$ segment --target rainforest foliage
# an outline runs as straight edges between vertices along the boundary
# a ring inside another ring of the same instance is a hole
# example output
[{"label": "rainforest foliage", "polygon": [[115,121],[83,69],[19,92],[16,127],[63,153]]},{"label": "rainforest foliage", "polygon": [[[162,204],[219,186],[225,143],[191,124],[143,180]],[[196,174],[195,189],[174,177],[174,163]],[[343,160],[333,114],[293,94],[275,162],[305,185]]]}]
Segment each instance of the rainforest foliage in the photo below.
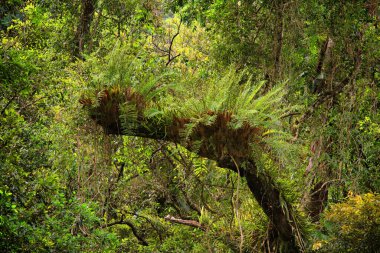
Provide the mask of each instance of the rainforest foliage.
[{"label": "rainforest foliage", "polygon": [[379,0],[338,1],[326,0],[230,0],[72,0],[4,0],[0,7],[0,252],[377,252],[380,247],[380,10]]}]

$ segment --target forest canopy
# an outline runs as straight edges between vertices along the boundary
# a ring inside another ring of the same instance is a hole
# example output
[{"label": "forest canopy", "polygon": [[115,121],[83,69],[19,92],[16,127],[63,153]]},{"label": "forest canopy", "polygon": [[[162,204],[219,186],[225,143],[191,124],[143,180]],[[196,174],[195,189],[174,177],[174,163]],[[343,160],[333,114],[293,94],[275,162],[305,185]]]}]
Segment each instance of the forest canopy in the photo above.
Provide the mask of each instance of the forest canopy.
[{"label": "forest canopy", "polygon": [[28,1],[6,0],[0,8],[0,252],[376,252],[380,246],[380,36],[380,4],[378,0],[345,1],[267,0],[214,1],[114,0],[32,0]]}]

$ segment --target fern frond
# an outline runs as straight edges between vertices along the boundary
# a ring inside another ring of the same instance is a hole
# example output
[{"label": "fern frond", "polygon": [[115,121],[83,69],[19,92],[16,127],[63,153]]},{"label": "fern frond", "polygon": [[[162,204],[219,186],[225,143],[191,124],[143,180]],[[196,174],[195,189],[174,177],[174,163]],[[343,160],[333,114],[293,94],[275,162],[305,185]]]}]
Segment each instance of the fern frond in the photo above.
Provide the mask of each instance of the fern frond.
[{"label": "fern frond", "polygon": [[126,134],[133,132],[137,124],[137,121],[138,113],[135,105],[131,103],[125,102],[120,108],[120,120],[122,127],[123,133]]}]

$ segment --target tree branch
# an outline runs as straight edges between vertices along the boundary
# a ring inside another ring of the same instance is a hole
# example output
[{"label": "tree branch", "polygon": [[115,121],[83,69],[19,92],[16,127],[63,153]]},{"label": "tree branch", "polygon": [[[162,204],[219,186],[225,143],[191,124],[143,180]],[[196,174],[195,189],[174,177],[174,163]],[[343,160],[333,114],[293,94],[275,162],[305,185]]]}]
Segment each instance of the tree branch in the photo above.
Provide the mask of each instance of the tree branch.
[{"label": "tree branch", "polygon": [[179,219],[174,217],[170,215],[167,215],[164,219],[170,222],[184,225],[197,228],[202,230],[205,231],[206,229],[205,227],[201,225],[198,221],[192,220]]},{"label": "tree branch", "polygon": [[152,34],[152,43],[154,47],[155,48],[159,51],[163,53],[162,57],[167,57],[167,61],[165,65],[167,66],[175,59],[181,55],[182,54],[178,54],[173,56],[173,46],[175,38],[180,34],[180,30],[182,23],[182,18],[181,18],[179,23],[177,26],[177,30],[175,34],[170,38],[169,43],[168,49],[164,48],[161,48],[158,44],[154,42],[154,38]]},{"label": "tree branch", "polygon": [[12,98],[8,100],[7,104],[5,105],[0,114],[0,115],[4,115],[6,110],[8,107],[17,96],[18,95],[14,95],[13,97],[12,95]]},{"label": "tree branch", "polygon": [[117,221],[113,222],[102,225],[101,228],[105,228],[110,227],[116,225],[126,225],[130,227],[133,234],[138,240],[142,245],[147,246],[149,245],[146,241],[143,236],[139,235],[139,234],[136,228],[132,222],[124,219],[123,215],[119,221]]},{"label": "tree branch", "polygon": [[167,67],[173,60],[179,56],[180,56],[180,54],[176,55],[177,56],[172,57],[172,49],[175,38],[179,35],[180,31],[180,28],[182,23],[182,19],[181,17],[179,25],[177,27],[177,31],[171,39],[169,46],[168,55],[168,60],[166,64]]}]

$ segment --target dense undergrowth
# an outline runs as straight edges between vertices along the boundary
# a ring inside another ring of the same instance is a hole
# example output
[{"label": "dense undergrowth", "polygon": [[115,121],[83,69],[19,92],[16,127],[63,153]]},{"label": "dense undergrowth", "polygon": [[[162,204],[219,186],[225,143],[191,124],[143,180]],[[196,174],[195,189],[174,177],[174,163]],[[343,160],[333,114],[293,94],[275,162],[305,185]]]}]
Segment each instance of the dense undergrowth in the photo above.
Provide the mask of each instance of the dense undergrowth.
[{"label": "dense undergrowth", "polygon": [[[379,48],[379,5],[377,1],[166,1],[122,0],[28,1],[8,0],[0,5],[0,252],[295,252],[377,252],[380,240],[380,179]],[[277,209],[284,218],[280,221],[273,215]],[[290,231],[288,239],[281,231]]]}]

